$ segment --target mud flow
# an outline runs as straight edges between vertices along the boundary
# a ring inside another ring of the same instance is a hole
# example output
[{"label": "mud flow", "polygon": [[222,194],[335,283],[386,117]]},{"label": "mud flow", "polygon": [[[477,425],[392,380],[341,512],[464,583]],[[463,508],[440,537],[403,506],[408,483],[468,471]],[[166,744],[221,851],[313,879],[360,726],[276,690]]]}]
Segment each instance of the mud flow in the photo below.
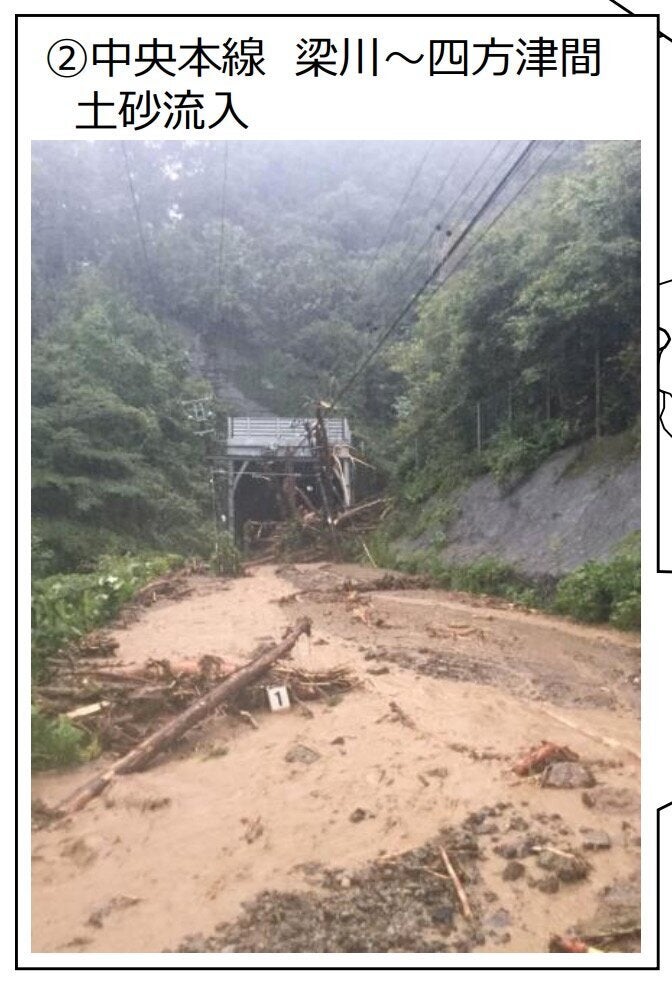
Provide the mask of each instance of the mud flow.
[{"label": "mud flow", "polygon": [[[119,776],[79,813],[53,821],[48,810],[113,760],[98,760],[69,772],[40,774],[33,779],[34,833],[32,861],[33,950],[97,952],[217,951],[308,952],[466,951],[545,952],[571,938],[601,951],[639,951],[639,649],[637,636],[530,613],[502,601],[382,583],[380,571],[336,565],[257,567],[241,578],[224,582],[193,574],[183,596],[157,601],[115,627],[116,658],[131,667],[152,659],[195,663],[208,654],[240,667],[262,641],[278,641],[300,615],[312,618],[312,636],[299,638],[289,664],[310,674],[345,668],[357,685],[272,712],[261,702],[246,714],[221,711],[199,724],[145,771]],[[546,741],[565,752],[528,769],[519,762]]]}]

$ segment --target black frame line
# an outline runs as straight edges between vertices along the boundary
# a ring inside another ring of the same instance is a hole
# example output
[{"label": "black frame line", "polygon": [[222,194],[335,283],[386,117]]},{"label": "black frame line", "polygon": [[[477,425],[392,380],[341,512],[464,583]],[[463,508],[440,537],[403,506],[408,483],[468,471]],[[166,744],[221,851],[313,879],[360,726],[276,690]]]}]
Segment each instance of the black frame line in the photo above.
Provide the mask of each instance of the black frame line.
[{"label": "black frame line", "polygon": [[[15,503],[14,507],[15,527],[18,531],[18,394],[19,372],[18,346],[19,330],[19,211],[18,207],[19,183],[18,173],[19,157],[19,24],[22,19],[47,18],[129,18],[151,17],[183,19],[232,17],[257,18],[325,17],[354,19],[369,17],[384,20],[403,18],[477,19],[494,16],[489,14],[467,13],[462,14],[418,13],[397,14],[363,13],[252,13],[248,11],[241,13],[228,12],[224,14],[194,13],[156,15],[152,13],[63,13],[59,14],[27,13],[15,14],[14,49],[15,66],[14,75],[14,182],[15,204],[14,225],[15,401],[15,469],[14,473]],[[18,683],[15,687],[15,801],[14,820],[15,869],[14,950],[16,971],[116,971],[127,969],[146,971],[214,971],[234,967],[222,965],[134,965],[102,966],[87,964],[38,966],[19,964],[18,907],[19,880],[18,837],[18,715]],[[656,956],[654,964],[641,966],[574,966],[579,970],[595,972],[660,971],[661,933],[660,901],[661,895],[660,843],[661,813],[672,805],[672,800],[656,808]],[[660,320],[660,197],[660,133],[661,125],[660,70],[660,44],[657,46],[656,114],[657,118],[657,180],[656,184],[658,316]],[[256,965],[235,966],[235,970],[252,971],[274,969],[300,971],[338,971],[361,968],[374,971],[407,970],[407,966],[392,965],[266,966]],[[615,13],[528,13],[497,13],[498,18],[613,18],[623,16]],[[571,961],[562,965],[505,965],[488,967],[485,971],[566,971],[572,968]],[[660,14],[636,14],[615,0],[609,1],[628,15],[642,19],[656,18],[659,37],[672,41],[671,37],[660,32]],[[658,572],[671,573],[660,568],[660,483],[658,479],[657,512],[658,550]],[[416,971],[444,971],[453,967],[449,962],[443,965],[414,967]],[[18,587],[19,546],[17,533],[14,546],[15,568],[15,583]],[[657,446],[657,474],[660,475],[660,427],[656,416]],[[483,966],[454,966],[457,971],[484,971]],[[15,674],[18,667],[18,627],[15,633]],[[15,621],[18,625],[18,591],[15,591]]]}]

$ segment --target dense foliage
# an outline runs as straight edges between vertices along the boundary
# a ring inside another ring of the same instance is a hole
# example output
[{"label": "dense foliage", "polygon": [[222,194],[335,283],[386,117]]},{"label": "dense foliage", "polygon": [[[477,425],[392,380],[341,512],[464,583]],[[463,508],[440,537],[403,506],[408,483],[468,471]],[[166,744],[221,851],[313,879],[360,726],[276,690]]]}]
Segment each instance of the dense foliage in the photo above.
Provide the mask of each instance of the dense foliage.
[{"label": "dense foliage", "polygon": [[446,285],[422,305],[413,338],[397,347],[393,363],[406,382],[397,429],[404,481],[412,485],[418,470],[427,472],[426,494],[439,487],[445,475],[464,477],[480,436],[482,454],[477,463],[501,479],[530,470],[551,452],[569,440],[623,430],[639,412],[639,283],[640,229],[638,144],[604,144],[589,147],[574,169],[547,177],[534,192],[518,201],[476,249],[468,262]]},{"label": "dense foliage", "polygon": [[557,611],[588,622],[609,622],[622,629],[633,630],[640,628],[641,584],[640,542],[638,534],[625,542],[611,559],[606,562],[590,561],[563,578],[559,584],[554,606]]},{"label": "dense foliage", "polygon": [[31,620],[33,676],[39,677],[44,670],[46,659],[70,642],[75,641],[93,629],[111,620],[141,586],[174,568],[182,562],[179,556],[172,555],[102,557],[98,559],[92,572],[82,573],[57,574],[33,581]]},{"label": "dense foliage", "polygon": [[32,390],[34,557],[36,574],[72,569],[106,551],[145,548],[189,552],[208,548],[204,527],[208,500],[204,453],[186,413],[184,401],[204,388],[191,377],[184,343],[150,315],[140,313],[131,303],[101,285],[95,275],[81,274],[54,327],[34,342],[32,360]]},{"label": "dense foliage", "polygon": [[[141,586],[181,564],[181,558],[172,554],[118,557],[104,556],[98,559],[92,572],[59,574],[33,580],[31,620],[32,677],[38,682],[48,675],[47,658],[112,619]],[[97,755],[100,748],[88,733],[64,716],[53,718],[45,714],[37,704],[31,707],[31,756],[33,768],[37,770],[76,764]]]}]

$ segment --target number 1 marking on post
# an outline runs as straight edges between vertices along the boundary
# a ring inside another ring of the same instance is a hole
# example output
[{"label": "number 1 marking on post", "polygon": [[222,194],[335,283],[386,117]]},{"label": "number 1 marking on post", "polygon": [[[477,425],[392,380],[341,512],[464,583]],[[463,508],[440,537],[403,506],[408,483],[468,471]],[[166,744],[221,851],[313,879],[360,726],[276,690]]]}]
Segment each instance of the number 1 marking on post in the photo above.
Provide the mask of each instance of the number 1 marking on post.
[{"label": "number 1 marking on post", "polygon": [[289,709],[291,705],[288,691],[286,686],[271,686],[266,688],[267,696],[271,711],[277,712],[277,711]]}]

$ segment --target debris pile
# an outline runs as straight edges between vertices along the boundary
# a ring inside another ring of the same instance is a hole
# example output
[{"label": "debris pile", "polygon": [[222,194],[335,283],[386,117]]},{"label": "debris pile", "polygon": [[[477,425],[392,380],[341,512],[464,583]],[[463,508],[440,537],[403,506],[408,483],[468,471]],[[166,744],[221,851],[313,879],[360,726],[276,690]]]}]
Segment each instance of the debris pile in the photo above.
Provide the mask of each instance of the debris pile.
[{"label": "debris pile", "polygon": [[[64,715],[96,739],[102,749],[123,753],[143,739],[163,720],[182,710],[195,700],[205,695],[237,670],[237,665],[207,654],[196,661],[175,661],[151,659],[140,665],[125,664],[113,657],[117,644],[98,635],[94,638],[97,657],[92,656],[92,642],[86,638],[80,648],[82,655],[76,658],[72,649],[52,661],[50,680],[34,689],[34,697],[44,712],[54,715]],[[257,710],[268,706],[266,687],[280,684],[287,688],[291,700],[300,704],[306,701],[332,698],[358,686],[360,681],[348,666],[340,666],[319,671],[310,671],[297,665],[275,664],[259,679],[239,691],[221,710]]]},{"label": "debris pile", "polygon": [[243,906],[243,913],[235,922],[218,924],[212,937],[194,936],[186,938],[177,950],[181,952],[229,951],[236,952],[360,952],[419,951],[427,952],[468,951],[485,943],[487,933],[495,943],[504,943],[507,935],[489,928],[482,918],[488,902],[480,867],[482,859],[476,839],[466,827],[443,828],[437,837],[420,847],[372,863],[360,870],[317,867],[319,892],[283,892],[267,889]]},{"label": "debris pile", "polygon": [[361,548],[374,566],[375,564],[362,537],[375,530],[378,524],[388,513],[392,506],[388,498],[379,498],[363,502],[339,512],[328,521],[320,511],[304,507],[296,510],[290,520],[278,521],[247,521],[244,536],[247,549],[253,554],[253,559],[245,565],[253,566],[291,557],[294,562],[310,562],[337,557],[355,547]]}]

